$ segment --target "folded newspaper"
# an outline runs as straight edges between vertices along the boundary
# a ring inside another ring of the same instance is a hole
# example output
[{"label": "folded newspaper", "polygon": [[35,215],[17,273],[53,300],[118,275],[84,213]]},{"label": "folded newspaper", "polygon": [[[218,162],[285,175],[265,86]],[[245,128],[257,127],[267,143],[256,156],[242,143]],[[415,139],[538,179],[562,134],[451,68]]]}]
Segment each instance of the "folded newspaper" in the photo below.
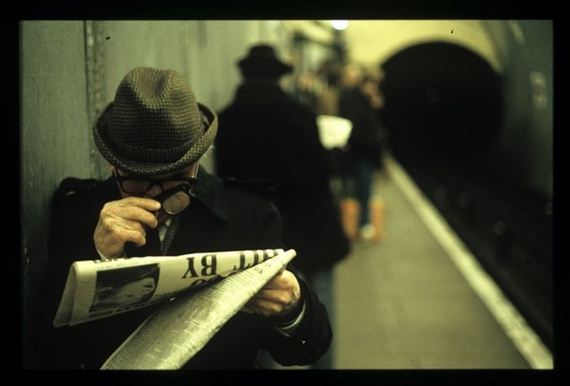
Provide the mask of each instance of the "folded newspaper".
[{"label": "folded newspaper", "polygon": [[[62,297],[54,322],[54,326],[74,325],[114,315],[161,302],[166,303],[143,322],[139,327],[105,362],[103,369],[178,369],[201,349],[230,318],[241,309],[265,284],[288,264],[296,255],[295,250],[268,249],[197,253],[175,256],[155,256],[119,259],[108,261],[77,261],[71,266]],[[183,294],[184,290],[204,286],[202,290]]]},{"label": "folded newspaper", "polygon": [[317,123],[320,140],[324,148],[329,149],[337,147],[341,148],[346,145],[352,130],[352,122],[348,119],[337,116],[325,115],[317,115]]},{"label": "folded newspaper", "polygon": [[169,303],[145,320],[141,325],[104,363],[101,369],[178,369],[203,348],[206,344],[232,316],[242,309],[251,298],[273,277],[286,266],[296,254],[294,250],[288,250],[264,262],[230,276],[189,296],[184,296]]}]

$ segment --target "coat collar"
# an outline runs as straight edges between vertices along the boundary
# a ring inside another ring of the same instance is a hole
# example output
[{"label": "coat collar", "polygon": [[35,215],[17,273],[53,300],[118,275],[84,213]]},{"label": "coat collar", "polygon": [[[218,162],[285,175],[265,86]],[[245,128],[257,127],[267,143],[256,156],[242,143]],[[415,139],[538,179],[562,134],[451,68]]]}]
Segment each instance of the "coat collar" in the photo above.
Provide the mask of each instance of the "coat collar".
[{"label": "coat collar", "polygon": [[192,195],[198,200],[202,202],[211,212],[219,218],[227,222],[230,218],[229,213],[230,210],[225,188],[222,181],[214,175],[210,174],[202,167],[200,167],[198,172],[196,184],[192,191]]}]

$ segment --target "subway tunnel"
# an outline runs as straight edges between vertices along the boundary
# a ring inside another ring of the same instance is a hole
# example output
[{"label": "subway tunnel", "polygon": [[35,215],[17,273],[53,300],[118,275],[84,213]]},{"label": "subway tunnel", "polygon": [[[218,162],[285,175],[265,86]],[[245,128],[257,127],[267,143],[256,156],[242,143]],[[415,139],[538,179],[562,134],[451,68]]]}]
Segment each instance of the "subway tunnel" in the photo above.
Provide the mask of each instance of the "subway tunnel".
[{"label": "subway tunnel", "polygon": [[[199,101],[219,111],[231,101],[240,80],[237,63],[251,45],[269,41],[295,67],[293,72],[280,85],[294,97],[296,79],[306,72],[317,72],[318,65],[328,60],[344,63],[365,60],[367,69],[383,74],[379,89],[385,101],[379,116],[386,130],[382,170],[374,173],[372,201],[381,207],[382,238],[373,242],[359,239],[352,242],[351,253],[332,269],[330,310],[334,339],[331,370],[511,369],[553,369],[557,349],[554,275],[552,206],[553,166],[552,150],[553,120],[552,21],[460,20],[424,20],[350,21],[345,30],[333,29],[327,21],[220,20],[162,21],[47,21],[35,20],[20,22],[21,164],[21,200],[22,366],[27,369],[36,367],[32,359],[35,343],[28,333],[35,314],[40,283],[49,263],[46,250],[50,200],[58,184],[65,177],[108,178],[110,169],[93,144],[92,130],[95,120],[113,96],[120,79],[129,69],[139,65],[176,69],[189,81]],[[213,146],[200,162],[209,172],[216,175]],[[339,205],[338,182],[333,176],[330,183]],[[310,367],[284,367],[273,364],[267,367],[310,371]]]},{"label": "subway tunnel", "polygon": [[385,123],[390,131],[391,145],[395,155],[405,158],[449,158],[451,162],[455,161],[460,162],[481,156],[498,136],[502,121],[503,92],[499,77],[489,63],[475,53],[458,45],[441,42],[432,42],[409,47],[388,59],[382,66],[386,77],[382,87],[386,100],[386,106],[383,113]]}]

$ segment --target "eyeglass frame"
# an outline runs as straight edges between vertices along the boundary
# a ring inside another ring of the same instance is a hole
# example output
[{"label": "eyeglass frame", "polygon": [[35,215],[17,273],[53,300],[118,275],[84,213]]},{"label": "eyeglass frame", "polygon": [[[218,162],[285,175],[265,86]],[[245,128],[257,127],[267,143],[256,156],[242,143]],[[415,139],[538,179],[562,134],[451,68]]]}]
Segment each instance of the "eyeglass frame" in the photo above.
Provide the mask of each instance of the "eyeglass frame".
[{"label": "eyeglass frame", "polygon": [[171,212],[165,209],[163,203],[171,197],[177,193],[181,191],[185,193],[190,197],[192,196],[192,190],[195,185],[197,179],[194,177],[190,177],[190,179],[184,181],[178,185],[174,187],[167,190],[164,190],[156,196],[151,198],[161,203],[161,210],[165,212],[166,214],[170,215],[174,215],[181,212],[185,207],[181,210],[176,212]]},{"label": "eyeglass frame", "polygon": [[[190,190],[187,192],[190,196],[190,191],[193,185],[196,183],[197,177],[195,176],[183,178],[165,178],[161,179],[143,178],[136,178],[138,177],[120,175],[113,169],[113,176],[118,185],[122,192],[132,195],[138,195],[142,196],[152,189],[153,186],[157,185],[161,188],[161,192],[158,196],[162,195],[163,193],[176,188],[182,184],[187,183],[191,185]],[[122,183],[129,180],[145,181],[149,183],[148,187],[145,191],[135,192],[126,190]],[[165,189],[163,185],[166,182],[178,182],[182,183],[171,188]]]},{"label": "eyeglass frame", "polygon": [[[122,191],[126,194],[133,195],[142,196],[152,189],[153,186],[157,185],[161,188],[161,192],[157,195],[151,198],[160,202],[161,208],[159,212],[163,212],[169,215],[174,215],[181,212],[184,208],[177,212],[171,212],[164,209],[164,202],[177,193],[181,191],[185,193],[190,197],[194,196],[193,191],[192,191],[196,184],[199,167],[197,163],[194,166],[193,176],[182,178],[166,178],[158,179],[129,176],[120,175],[117,169],[113,168],[112,174],[121,191]],[[124,189],[123,184],[125,180],[134,180],[145,181],[149,183],[148,188],[143,192],[130,192]],[[164,189],[163,182],[181,182],[169,189]],[[157,217],[160,215],[157,211]]]}]

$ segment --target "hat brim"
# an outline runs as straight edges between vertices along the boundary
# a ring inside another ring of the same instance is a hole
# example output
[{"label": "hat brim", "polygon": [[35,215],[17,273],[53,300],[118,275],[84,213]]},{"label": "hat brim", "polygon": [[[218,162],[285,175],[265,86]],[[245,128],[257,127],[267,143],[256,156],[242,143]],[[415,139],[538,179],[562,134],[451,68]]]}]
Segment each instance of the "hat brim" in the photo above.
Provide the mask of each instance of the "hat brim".
[{"label": "hat brim", "polygon": [[218,120],[216,114],[206,106],[198,103],[198,107],[201,113],[207,118],[209,125],[204,132],[181,157],[172,162],[166,163],[156,163],[130,159],[120,155],[112,146],[108,137],[107,130],[113,111],[113,101],[105,109],[93,127],[94,138],[96,145],[104,158],[111,164],[135,176],[148,177],[171,173],[180,170],[198,160],[208,149],[213,144],[218,128]]},{"label": "hat brim", "polygon": [[275,76],[283,75],[289,73],[293,71],[293,66],[291,65],[272,58],[254,58],[248,57],[239,61],[238,65],[242,72],[247,73],[255,74],[256,73],[264,75],[277,75]]}]

